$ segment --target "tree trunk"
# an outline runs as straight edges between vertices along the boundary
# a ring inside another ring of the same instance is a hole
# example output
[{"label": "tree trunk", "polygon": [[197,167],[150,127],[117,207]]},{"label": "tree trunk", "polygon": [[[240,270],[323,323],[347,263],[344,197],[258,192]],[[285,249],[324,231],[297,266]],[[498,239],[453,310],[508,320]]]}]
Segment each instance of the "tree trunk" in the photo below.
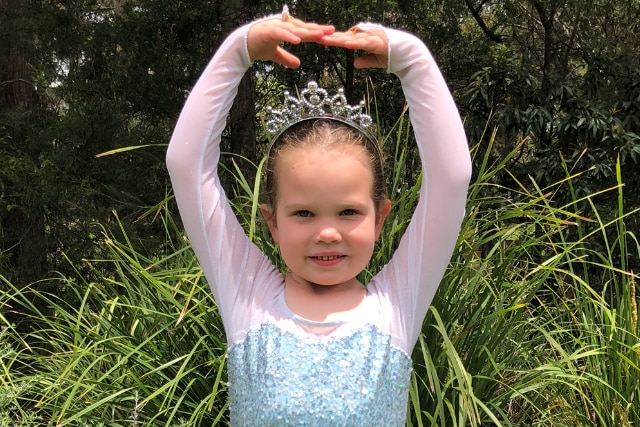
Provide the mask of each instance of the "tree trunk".
[{"label": "tree trunk", "polygon": [[237,95],[230,113],[231,150],[233,153],[240,154],[255,163],[256,156],[255,109],[254,82],[252,76],[251,69],[244,74],[239,86]]},{"label": "tree trunk", "polygon": [[[34,119],[38,114],[38,100],[33,82],[32,69],[28,58],[34,42],[33,34],[27,28],[31,23],[26,0],[0,0],[0,120],[8,125],[0,130],[0,140],[4,153],[0,153],[2,165],[0,172],[0,263],[3,268],[0,273],[18,287],[36,282],[44,278],[50,270],[47,258],[47,234],[45,228],[45,208],[38,191],[40,152],[32,142],[31,129],[39,125]],[[13,314],[5,313],[10,322],[18,322],[21,318],[16,313],[20,307],[14,306]]]},{"label": "tree trunk", "polygon": [[[537,12],[544,31],[543,38],[543,62],[541,66],[542,78],[542,84],[541,89],[542,93],[545,97],[547,103],[550,99],[550,88],[554,86],[551,81],[555,64],[556,52],[556,46],[554,30],[554,22],[556,11],[555,7],[548,7],[548,10],[540,1],[534,1],[533,6]],[[551,147],[553,130],[545,126],[540,137],[540,143],[543,148],[547,148]],[[553,125],[551,122],[549,126]]]},{"label": "tree trunk", "polygon": [[345,96],[348,102],[353,105],[359,103],[354,101],[354,66],[353,64],[355,57],[354,51],[350,49],[345,49],[346,55],[346,60],[345,67],[346,69],[344,86]]},{"label": "tree trunk", "polygon": [[19,33],[21,29],[14,24],[21,18],[24,4],[24,0],[0,0],[0,105],[6,111],[17,107],[33,108],[35,100],[35,93],[30,65],[19,50],[24,41],[20,39],[26,35]]},{"label": "tree trunk", "polygon": [[[233,153],[242,155],[255,163],[256,157],[255,106],[255,86],[250,70],[244,76],[240,83],[236,97],[230,113],[230,148]],[[243,0],[227,0],[227,6],[221,10],[226,10],[226,15],[223,21],[224,32],[228,34],[250,19],[250,15],[244,7]]]}]

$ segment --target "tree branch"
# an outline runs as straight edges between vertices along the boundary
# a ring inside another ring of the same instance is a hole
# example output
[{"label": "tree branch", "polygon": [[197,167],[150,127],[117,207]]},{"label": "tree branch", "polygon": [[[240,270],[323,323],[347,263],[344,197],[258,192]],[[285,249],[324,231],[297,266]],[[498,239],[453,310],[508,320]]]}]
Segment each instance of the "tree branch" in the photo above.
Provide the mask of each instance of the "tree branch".
[{"label": "tree branch", "polygon": [[6,86],[10,84],[21,82],[27,84],[31,86],[33,86],[35,85],[31,82],[24,79],[19,79],[21,78],[17,79],[0,82],[0,87],[2,87]]},{"label": "tree branch", "polygon": [[496,43],[502,43],[503,41],[502,37],[491,30],[486,24],[484,20],[480,15],[482,8],[486,1],[482,1],[478,7],[474,8],[470,0],[465,0],[465,4],[466,4],[473,17],[479,26],[482,30],[490,39]]}]

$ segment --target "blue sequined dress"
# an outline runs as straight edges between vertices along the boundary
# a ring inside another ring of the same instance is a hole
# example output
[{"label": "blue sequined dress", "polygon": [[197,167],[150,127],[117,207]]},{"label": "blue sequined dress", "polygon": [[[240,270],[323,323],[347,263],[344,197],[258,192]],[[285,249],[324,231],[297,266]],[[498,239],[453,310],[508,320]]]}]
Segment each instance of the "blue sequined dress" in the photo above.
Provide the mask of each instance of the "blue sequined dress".
[{"label": "blue sequined dress", "polygon": [[[324,323],[309,321],[292,316],[279,324],[270,320],[250,329],[244,340],[230,347],[228,364],[232,402],[241,402],[242,409],[234,415],[234,425],[261,425],[349,426],[380,425],[389,426],[402,425],[405,417],[411,366],[411,360],[404,351],[391,344],[391,337],[375,325],[357,321],[358,326],[348,325],[349,321]],[[334,331],[328,336],[311,335],[306,328],[328,328]],[[281,323],[291,323],[283,328]]]},{"label": "blue sequined dress", "polygon": [[[470,173],[469,151],[459,114],[443,78],[429,51],[419,39],[405,32],[384,28],[389,41],[389,71],[400,77],[423,165],[423,178],[419,201],[411,221],[391,261],[368,284],[366,297],[357,308],[330,322],[314,322],[296,315],[287,306],[284,299],[284,279],[260,250],[249,241],[227,201],[217,175],[221,135],[240,80],[251,64],[246,45],[249,24],[233,32],[219,48],[188,97],[173,134],[167,154],[167,163],[183,223],[194,250],[209,282],[223,320],[228,342],[228,366],[231,422],[238,426],[404,426],[411,368],[410,354],[420,332],[423,319],[445,270],[455,244],[463,214]],[[372,24],[359,24],[360,29],[366,30],[376,26]]]}]

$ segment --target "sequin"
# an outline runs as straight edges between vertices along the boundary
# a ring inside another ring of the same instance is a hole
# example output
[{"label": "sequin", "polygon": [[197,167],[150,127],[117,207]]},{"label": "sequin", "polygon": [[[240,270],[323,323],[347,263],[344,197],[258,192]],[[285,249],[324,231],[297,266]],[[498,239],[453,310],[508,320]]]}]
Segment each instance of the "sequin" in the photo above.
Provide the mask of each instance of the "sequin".
[{"label": "sequin", "polygon": [[228,370],[230,382],[231,421],[234,426],[401,426],[405,423],[411,365],[411,361],[405,352],[391,344],[391,337],[372,325],[366,325],[340,338],[303,336],[284,331],[272,323],[266,322],[249,330],[245,340],[230,347],[228,355]]}]

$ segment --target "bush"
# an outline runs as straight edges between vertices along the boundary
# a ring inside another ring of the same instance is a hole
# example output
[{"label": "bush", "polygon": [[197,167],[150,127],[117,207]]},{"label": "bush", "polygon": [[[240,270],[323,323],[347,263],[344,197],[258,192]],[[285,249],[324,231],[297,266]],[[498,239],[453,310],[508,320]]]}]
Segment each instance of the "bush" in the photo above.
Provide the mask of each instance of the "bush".
[{"label": "bush", "polygon": [[[409,426],[435,425],[442,426],[628,426],[640,424],[640,352],[635,281],[639,277],[628,269],[629,259],[640,254],[638,239],[624,224],[636,211],[624,212],[620,169],[616,188],[618,204],[613,220],[604,220],[590,196],[579,198],[571,191],[577,176],[571,176],[547,188],[538,188],[533,180],[507,189],[492,184],[496,173],[507,173],[508,156],[499,165],[489,165],[487,157],[475,160],[480,164],[470,195],[457,249],[427,318],[415,352],[407,422]],[[155,219],[165,221],[166,253],[150,258],[136,252],[126,236],[119,241],[105,233],[104,244],[111,254],[107,259],[88,261],[94,268],[99,279],[88,283],[81,275],[53,279],[74,291],[72,301],[35,291],[31,286],[19,290],[5,280],[6,290],[0,296],[3,313],[20,308],[23,325],[10,324],[4,317],[0,341],[0,425],[227,425],[224,332],[210,292],[192,252],[164,203]],[[392,153],[390,181],[394,206],[371,264],[362,276],[365,281],[387,263],[409,219],[418,194],[411,168],[406,165],[408,125],[402,118],[392,132],[383,138],[385,149]],[[277,254],[263,226],[255,220],[258,195],[233,166],[227,171],[236,175],[236,209],[249,234],[277,263]],[[557,191],[574,194],[572,201],[561,206],[553,201]],[[605,244],[594,250],[590,242],[596,238]],[[38,310],[44,304],[52,314]]]}]

